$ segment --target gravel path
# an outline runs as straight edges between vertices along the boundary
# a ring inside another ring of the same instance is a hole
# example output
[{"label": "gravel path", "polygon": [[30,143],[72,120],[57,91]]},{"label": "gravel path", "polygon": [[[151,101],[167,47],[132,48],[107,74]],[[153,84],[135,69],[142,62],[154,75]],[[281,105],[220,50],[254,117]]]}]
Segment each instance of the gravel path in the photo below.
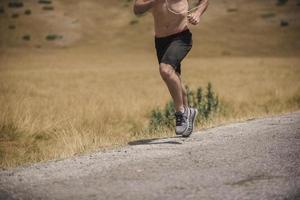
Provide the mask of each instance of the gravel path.
[{"label": "gravel path", "polygon": [[122,199],[129,200],[140,199],[144,200],[151,199],[175,200],[190,199],[220,199],[224,200],[259,199],[267,200],[286,199],[300,199],[300,113],[293,113],[274,117],[257,119],[218,127],[199,132],[187,139],[174,137],[156,140],[149,140],[132,142],[126,147],[58,161],[52,161],[0,172],[0,199],[101,199]]}]

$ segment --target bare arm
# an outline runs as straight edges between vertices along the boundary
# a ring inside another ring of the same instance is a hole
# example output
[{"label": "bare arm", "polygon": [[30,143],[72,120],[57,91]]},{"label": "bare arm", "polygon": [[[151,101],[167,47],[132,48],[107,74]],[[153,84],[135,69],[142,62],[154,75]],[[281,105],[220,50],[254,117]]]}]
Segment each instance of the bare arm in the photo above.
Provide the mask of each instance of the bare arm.
[{"label": "bare arm", "polygon": [[203,14],[206,10],[208,6],[208,1],[210,0],[199,0],[198,3],[197,10],[194,12],[188,15],[188,19],[191,24],[196,25],[199,23],[201,15],[203,15]]},{"label": "bare arm", "polygon": [[206,10],[208,6],[208,0],[199,0],[198,5],[198,9],[195,11],[201,16]]},{"label": "bare arm", "polygon": [[133,9],[135,15],[139,15],[144,13],[151,9],[155,0],[135,0],[134,6]]}]

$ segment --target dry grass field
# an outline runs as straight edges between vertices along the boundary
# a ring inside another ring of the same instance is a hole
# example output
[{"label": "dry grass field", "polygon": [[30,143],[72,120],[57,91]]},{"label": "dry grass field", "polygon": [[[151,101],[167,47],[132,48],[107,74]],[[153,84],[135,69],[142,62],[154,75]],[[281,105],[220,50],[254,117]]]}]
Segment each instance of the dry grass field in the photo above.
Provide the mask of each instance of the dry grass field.
[{"label": "dry grass field", "polygon": [[[152,21],[150,15],[136,19],[130,12],[130,8],[116,0],[100,2],[92,0],[75,3],[71,0],[61,1],[53,1],[55,11],[40,11],[38,5],[31,1],[24,5],[32,9],[31,16],[22,16],[17,19],[10,19],[11,13],[0,15],[1,30],[0,45],[0,167],[11,167],[26,163],[37,162],[52,159],[59,159],[103,148],[111,148],[138,139],[174,135],[163,132],[150,135],[142,130],[149,124],[149,112],[157,106],[163,107],[170,97],[159,75],[153,46]],[[225,108],[224,112],[218,114],[212,119],[198,127],[200,129],[234,121],[244,120],[256,117],[300,110],[300,45],[299,40],[300,24],[297,20],[300,8],[295,1],[289,1],[285,6],[278,6],[273,2],[265,0],[258,2],[249,2],[245,0],[212,2],[200,26],[192,28],[194,39],[194,48],[183,64],[183,79],[191,88],[204,87],[210,81]],[[44,39],[51,32],[64,37],[51,42]],[[31,35],[31,41],[21,40],[25,32]],[[280,26],[282,19],[290,22],[287,27]],[[10,24],[16,24],[16,30],[6,30]],[[35,23],[25,17],[32,17]]]}]

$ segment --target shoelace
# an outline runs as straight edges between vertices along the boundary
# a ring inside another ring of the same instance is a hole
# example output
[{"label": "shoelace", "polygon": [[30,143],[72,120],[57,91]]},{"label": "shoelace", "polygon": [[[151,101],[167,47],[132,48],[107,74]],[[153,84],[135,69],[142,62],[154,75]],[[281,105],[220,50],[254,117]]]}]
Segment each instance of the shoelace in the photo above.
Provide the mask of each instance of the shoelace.
[{"label": "shoelace", "polygon": [[187,120],[187,117],[185,116],[181,113],[175,113],[176,121],[176,126],[181,126],[183,122]]}]

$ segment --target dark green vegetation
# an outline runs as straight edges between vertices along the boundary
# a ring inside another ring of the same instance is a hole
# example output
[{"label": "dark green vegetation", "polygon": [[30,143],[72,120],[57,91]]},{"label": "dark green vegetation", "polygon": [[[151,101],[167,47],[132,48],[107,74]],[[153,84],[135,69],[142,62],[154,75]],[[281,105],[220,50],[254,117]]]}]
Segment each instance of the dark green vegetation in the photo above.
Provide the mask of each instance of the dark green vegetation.
[{"label": "dark green vegetation", "polygon": [[50,11],[54,10],[54,7],[53,6],[45,6],[41,9],[48,11]]},{"label": "dark green vegetation", "polygon": [[4,8],[1,6],[0,7],[0,14],[4,14],[5,12]]},{"label": "dark green vegetation", "polygon": [[23,2],[18,0],[12,0],[8,3],[8,7],[13,8],[20,8],[24,6]]},{"label": "dark green vegetation", "polygon": [[24,11],[24,14],[27,15],[31,15],[31,11],[32,10],[28,9]]},{"label": "dark green vegetation", "polygon": [[62,39],[63,37],[64,36],[54,34],[50,34],[46,36],[46,40],[49,41],[53,41],[58,39]]},{"label": "dark green vegetation", "polygon": [[50,0],[39,0],[38,3],[43,4],[51,4],[53,2]]},{"label": "dark green vegetation", "polygon": [[282,28],[283,27],[287,27],[289,24],[289,22],[284,20],[281,20],[280,24]]},{"label": "dark green vegetation", "polygon": [[19,18],[19,14],[18,13],[14,13],[10,16],[13,18]]},{"label": "dark green vegetation", "polygon": [[[10,9],[14,11],[9,16],[15,20],[22,20],[18,18],[21,18],[22,16],[20,11],[22,11],[23,14],[28,16],[32,15],[32,10],[29,8],[25,8],[29,6],[27,5],[26,7],[23,2],[25,1],[19,0],[12,0],[8,2],[8,9]],[[40,0],[35,3],[37,3],[42,5],[41,9],[45,10],[46,11],[52,11],[55,9],[54,6],[50,5],[52,4],[52,1],[50,0]],[[60,35],[54,34],[49,34],[45,36],[44,36],[47,41],[52,41],[64,38]],[[31,35],[29,34],[24,34],[21,38],[22,40],[27,42],[31,41]],[[7,26],[9,30],[14,30],[17,28],[15,24],[11,24]],[[0,5],[0,14],[5,14],[5,11],[4,6]],[[18,8],[19,11],[16,11],[16,8]]]},{"label": "dark green vegetation", "polygon": [[289,1],[287,0],[277,0],[277,5],[280,6],[284,5]]},{"label": "dark green vegetation", "polygon": [[236,8],[229,8],[228,7],[227,12],[237,12],[239,10]]},{"label": "dark green vegetation", "polygon": [[10,25],[7,27],[11,30],[13,30],[17,27],[14,25]]},{"label": "dark green vegetation", "polygon": [[31,40],[31,36],[28,34],[24,35],[22,38],[24,39],[22,40],[29,41]]},{"label": "dark green vegetation", "polygon": [[261,17],[264,18],[271,18],[276,17],[276,14],[272,12],[268,12],[268,13],[261,14]]},{"label": "dark green vegetation", "polygon": [[[211,119],[212,116],[220,110],[220,105],[218,96],[214,93],[212,87],[211,83],[208,83],[207,87],[205,91],[200,87],[195,90],[191,90],[187,85],[186,88],[188,95],[188,101],[190,106],[198,109],[198,115],[196,121],[202,123]],[[173,129],[175,125],[174,114],[174,104],[172,100],[166,104],[164,109],[157,108],[151,111],[149,129],[150,132],[154,132],[159,131],[163,129]]]}]

